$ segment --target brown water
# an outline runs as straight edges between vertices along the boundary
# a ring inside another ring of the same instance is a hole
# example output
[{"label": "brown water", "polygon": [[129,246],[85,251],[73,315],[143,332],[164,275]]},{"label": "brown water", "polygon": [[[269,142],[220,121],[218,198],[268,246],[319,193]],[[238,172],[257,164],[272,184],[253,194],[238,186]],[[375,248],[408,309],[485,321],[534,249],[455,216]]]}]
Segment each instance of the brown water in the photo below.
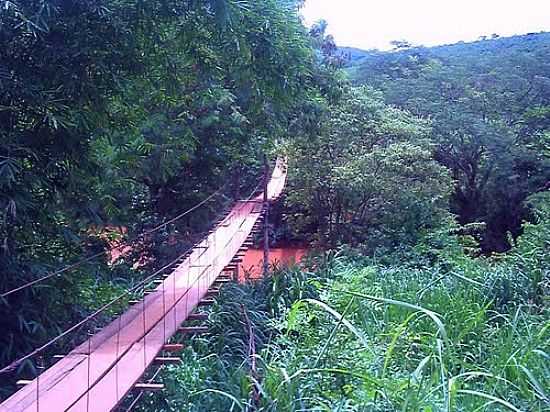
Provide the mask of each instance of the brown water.
[{"label": "brown water", "polygon": [[[261,279],[262,275],[263,261],[263,249],[248,249],[243,258],[243,262],[238,265],[238,276],[239,282],[243,282],[249,280]],[[287,267],[299,262],[305,256],[308,251],[308,248],[298,247],[282,247],[280,248],[274,248],[269,250],[269,261],[270,265],[275,265],[279,267]]]}]

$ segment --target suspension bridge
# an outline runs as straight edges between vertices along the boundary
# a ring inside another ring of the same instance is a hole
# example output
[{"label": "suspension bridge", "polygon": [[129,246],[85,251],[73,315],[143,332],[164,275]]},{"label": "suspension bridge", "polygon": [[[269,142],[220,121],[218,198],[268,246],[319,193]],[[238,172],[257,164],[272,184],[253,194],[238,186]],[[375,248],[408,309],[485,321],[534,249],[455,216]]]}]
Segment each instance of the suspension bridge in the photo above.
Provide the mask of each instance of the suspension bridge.
[{"label": "suspension bridge", "polygon": [[[132,389],[140,392],[162,390],[163,386],[143,377],[154,365],[180,362],[180,357],[168,356],[182,349],[182,345],[170,343],[173,337],[179,334],[190,334],[204,332],[203,326],[185,326],[187,321],[205,319],[205,314],[195,311],[198,307],[210,304],[222,284],[231,280],[230,274],[235,270],[239,254],[243,252],[249,244],[251,235],[257,227],[267,204],[279,197],[284,188],[286,180],[286,163],[278,158],[269,181],[261,194],[237,202],[225,217],[198,243],[189,251],[175,261],[173,266],[168,265],[142,282],[142,287],[153,285],[141,300],[132,302],[127,310],[81,344],[64,356],[57,356],[58,361],[32,380],[20,382],[21,388],[0,405],[0,412],[38,412],[69,411],[104,412],[116,409]],[[96,313],[106,310],[107,305]]]}]

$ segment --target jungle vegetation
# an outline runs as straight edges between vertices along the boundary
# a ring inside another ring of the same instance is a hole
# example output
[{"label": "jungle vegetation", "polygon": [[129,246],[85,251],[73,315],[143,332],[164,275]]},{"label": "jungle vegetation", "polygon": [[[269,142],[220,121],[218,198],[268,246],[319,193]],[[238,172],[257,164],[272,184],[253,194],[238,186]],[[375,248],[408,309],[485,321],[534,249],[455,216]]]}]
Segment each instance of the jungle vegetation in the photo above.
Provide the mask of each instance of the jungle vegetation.
[{"label": "jungle vegetation", "polygon": [[[272,210],[271,242],[307,242],[312,254],[297,268],[276,268],[261,282],[228,286],[210,312],[209,334],[186,341],[182,366],[165,368],[160,376],[168,390],[141,400],[142,411],[544,411],[550,407],[549,328],[548,312],[550,229],[550,59],[550,34],[543,33],[428,48],[397,41],[393,52],[340,50],[322,22],[306,29],[300,18],[300,0],[5,0],[0,2],[0,291],[6,291],[84,258],[109,250],[112,241],[128,241],[216,193],[204,207],[132,245],[132,252],[113,264],[106,254],[37,286],[0,299],[0,365],[5,365],[56,335],[191,246],[232,201],[250,192],[261,177],[263,155],[289,157],[289,179],[285,196]],[[36,373],[36,361],[28,361],[11,374],[0,376],[0,398],[12,392],[14,379]],[[83,329],[54,350],[68,349],[87,335]],[[114,313],[107,314],[90,328],[104,324]]]},{"label": "jungle vegetation", "polygon": [[293,2],[268,1],[252,2],[218,0],[206,1],[64,1],[11,1],[0,2],[0,282],[3,292],[109,247],[106,237],[117,240],[122,226],[130,238],[167,220],[219,190],[220,194],[205,206],[155,236],[134,244],[135,255],[147,255],[149,264],[136,270],[131,257],[112,267],[104,256],[48,282],[7,297],[0,305],[0,363],[5,364],[76,321],[168,259],[192,244],[231,200],[251,191],[261,173],[262,155],[285,137],[290,117],[315,88],[317,73],[314,66],[314,53],[306,31],[295,12]]},{"label": "jungle vegetation", "polygon": [[547,252],[550,239],[548,197],[546,193],[533,200],[539,223],[526,225],[516,247],[500,258],[473,257],[465,254],[463,241],[445,230],[432,232],[408,251],[368,257],[345,248],[312,257],[301,266],[289,269],[275,268],[271,276],[258,283],[228,287],[210,313],[209,334],[184,341],[188,345],[182,356],[183,366],[167,368],[160,376],[167,389],[166,393],[143,399],[140,411],[248,411],[517,411],[544,411],[548,409],[549,368],[548,274],[550,261]]},{"label": "jungle vegetation", "polygon": [[479,240],[484,252],[505,252],[522,232],[522,225],[530,216],[527,198],[534,193],[547,190],[549,181],[548,142],[550,94],[550,64],[547,57],[550,50],[550,33],[532,33],[524,36],[483,38],[476,42],[429,48],[413,46],[404,42],[395,42],[397,49],[391,53],[375,53],[357,60],[348,69],[354,83],[368,85],[382,91],[386,103],[402,108],[419,117],[430,119],[432,127],[431,138],[435,146],[435,159],[450,171],[455,183],[451,199],[451,210],[462,224],[482,223],[484,227],[479,233]]}]

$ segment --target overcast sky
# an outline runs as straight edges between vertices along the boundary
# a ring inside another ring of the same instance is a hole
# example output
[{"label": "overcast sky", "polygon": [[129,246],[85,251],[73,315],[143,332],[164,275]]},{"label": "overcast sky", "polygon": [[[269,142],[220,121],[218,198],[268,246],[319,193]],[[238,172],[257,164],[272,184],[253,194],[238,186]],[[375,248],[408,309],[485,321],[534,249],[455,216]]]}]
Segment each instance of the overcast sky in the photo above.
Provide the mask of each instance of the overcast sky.
[{"label": "overcast sky", "polygon": [[367,49],[372,48],[387,49],[391,40],[406,40],[418,45],[431,45],[452,43],[462,40],[466,41],[475,40],[480,36],[495,33],[501,35],[524,34],[529,32],[550,31],[550,0],[308,0],[302,13],[308,26],[322,18],[329,22],[329,33],[335,36],[337,44],[341,46],[351,46]]}]

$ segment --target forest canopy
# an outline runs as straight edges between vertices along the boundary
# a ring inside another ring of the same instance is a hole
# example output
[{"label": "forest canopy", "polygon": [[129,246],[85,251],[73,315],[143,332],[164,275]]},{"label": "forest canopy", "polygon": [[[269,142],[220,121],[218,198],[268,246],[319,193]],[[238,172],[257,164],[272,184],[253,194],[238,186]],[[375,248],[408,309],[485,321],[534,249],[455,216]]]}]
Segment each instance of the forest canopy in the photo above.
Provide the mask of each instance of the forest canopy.
[{"label": "forest canopy", "polygon": [[406,110],[417,116],[430,119],[432,124],[431,140],[435,145],[435,159],[450,171],[455,182],[451,200],[451,211],[456,214],[461,224],[484,223],[485,229],[478,235],[485,252],[509,250],[510,246],[509,234],[515,239],[521,234],[522,224],[531,217],[526,201],[530,195],[547,189],[550,178],[549,147],[550,119],[550,33],[542,33],[506,38],[485,39],[475,42],[429,48],[408,46],[389,53],[372,53],[354,61],[347,69],[354,83],[368,85],[382,91],[386,102]]}]

